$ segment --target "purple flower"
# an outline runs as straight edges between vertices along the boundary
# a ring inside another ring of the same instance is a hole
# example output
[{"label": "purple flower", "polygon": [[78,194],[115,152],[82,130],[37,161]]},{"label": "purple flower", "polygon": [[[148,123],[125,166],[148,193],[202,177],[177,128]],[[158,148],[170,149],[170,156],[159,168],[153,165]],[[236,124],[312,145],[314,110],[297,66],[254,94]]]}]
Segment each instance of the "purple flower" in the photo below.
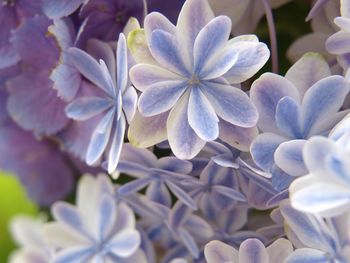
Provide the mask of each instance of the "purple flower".
[{"label": "purple flower", "polygon": [[[269,57],[269,52],[265,44],[259,43],[256,37],[239,37],[228,41],[231,28],[231,22],[228,17],[221,16],[215,18],[207,1],[193,0],[187,0],[182,9],[176,27],[166,18],[158,13],[151,13],[146,17],[144,25],[146,48],[143,52],[136,49],[133,53],[136,61],[140,62],[131,69],[130,74],[131,80],[137,89],[142,91],[138,104],[138,109],[143,116],[159,118],[162,114],[167,114],[166,123],[167,137],[173,153],[178,157],[184,159],[191,159],[202,149],[207,141],[213,141],[219,137],[219,131],[226,129],[233,134],[243,128],[251,128],[255,126],[258,116],[255,108],[247,96],[242,90],[233,87],[228,83],[239,83],[246,80],[253,75],[262,67]],[[133,124],[130,129],[134,129],[139,124]],[[232,129],[223,127],[227,123]],[[135,49],[131,43],[131,50]],[[160,122],[154,122],[157,126]]]},{"label": "purple flower", "polygon": [[73,119],[82,121],[87,120],[96,115],[101,113],[105,113],[94,130],[90,142],[86,155],[86,162],[90,165],[97,163],[108,147],[108,172],[112,173],[116,168],[124,139],[124,135],[126,127],[126,123],[132,119],[136,108],[137,93],[132,86],[128,86],[128,72],[127,51],[126,42],[123,34],[120,34],[115,58],[112,49],[106,44],[101,46],[103,52],[103,56],[98,63],[94,58],[87,53],[77,48],[70,48],[69,53],[76,68],[88,79],[105,93],[104,97],[97,97],[93,96],[87,97],[81,97],[75,100],[67,106],[66,110],[67,116]]}]

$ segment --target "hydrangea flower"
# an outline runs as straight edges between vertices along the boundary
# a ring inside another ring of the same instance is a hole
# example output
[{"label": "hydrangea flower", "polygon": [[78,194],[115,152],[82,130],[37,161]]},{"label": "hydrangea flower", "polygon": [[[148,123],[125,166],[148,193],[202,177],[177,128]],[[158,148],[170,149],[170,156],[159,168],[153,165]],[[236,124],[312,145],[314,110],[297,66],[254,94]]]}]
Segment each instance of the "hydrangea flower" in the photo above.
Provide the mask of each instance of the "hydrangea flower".
[{"label": "hydrangea flower", "polygon": [[184,160],[180,160],[175,157],[165,157],[158,159],[151,151],[144,149],[136,148],[129,144],[124,144],[119,162],[117,168],[119,172],[125,173],[137,179],[125,184],[118,189],[118,194],[125,195],[136,192],[146,187],[147,187],[146,196],[151,200],[169,207],[171,206],[172,200],[171,193],[188,206],[193,209],[197,209],[196,204],[189,194],[184,191],[181,187],[181,181],[192,179],[188,175],[192,169],[192,164],[188,161]]},{"label": "hydrangea flower", "polygon": [[346,114],[345,110],[338,113],[349,91],[349,86],[342,76],[331,76],[329,67],[322,57],[312,52],[304,56],[292,66],[284,77],[269,73],[265,73],[253,83],[250,94],[259,112],[259,119],[258,126],[263,133],[255,138],[251,146],[251,154],[257,165],[264,170],[272,173],[272,181],[276,189],[283,190],[288,186],[293,176],[301,176],[307,173],[302,157],[302,149],[307,139],[315,135],[327,135],[330,129]]},{"label": "hydrangea flower", "polygon": [[[228,17],[222,16],[215,18],[206,0],[187,0],[180,13],[176,27],[160,13],[151,13],[146,17],[144,25],[145,39],[147,46],[143,46],[143,51],[133,53],[138,64],[131,68],[130,77],[136,88],[142,92],[138,104],[138,108],[142,116],[158,118],[164,114],[166,121],[166,127],[160,127],[164,122],[148,120],[144,125],[132,124],[130,129],[140,129],[136,133],[142,135],[144,126],[158,125],[158,130],[166,130],[169,143],[174,154],[181,159],[191,159],[203,148],[206,142],[215,140],[224,129],[230,135],[244,128],[251,128],[255,126],[258,116],[255,108],[243,91],[230,85],[229,83],[239,83],[246,80],[257,72],[268,59],[269,53],[265,44],[258,42],[257,38],[253,36],[235,38],[228,41],[231,29],[231,22]],[[128,136],[132,143],[136,138]],[[146,133],[143,138],[153,136]]]},{"label": "hydrangea flower", "polygon": [[310,262],[347,262],[350,260],[349,231],[349,215],[348,211],[345,213],[336,217],[328,218],[323,218],[317,215],[314,215],[302,212],[295,209],[289,204],[289,200],[284,200],[280,205],[281,214],[282,214],[285,220],[286,228],[286,233],[289,239],[297,249],[289,255],[285,262],[287,263]]},{"label": "hydrangea flower", "polygon": [[11,220],[10,228],[12,236],[20,248],[12,253],[9,259],[9,263],[48,263],[50,259],[51,253],[50,249],[44,239],[43,227],[44,221],[43,219],[36,219],[26,216],[18,216]]},{"label": "hydrangea flower", "polygon": [[205,256],[207,263],[229,262],[236,263],[275,263],[284,262],[288,255],[293,251],[293,247],[289,241],[285,239],[279,239],[266,248],[262,242],[257,239],[246,239],[240,246],[238,250],[220,241],[215,240],[211,241],[206,245],[204,250]]},{"label": "hydrangea flower", "polygon": [[120,34],[115,58],[111,48],[106,45],[104,47],[104,57],[105,61],[101,58],[99,64],[95,59],[85,52],[76,48],[70,48],[69,53],[74,64],[81,73],[105,93],[105,97],[82,97],[75,100],[67,106],[66,112],[69,117],[76,120],[86,120],[98,114],[103,112],[104,115],[93,132],[86,156],[86,161],[88,165],[96,164],[107,149],[108,153],[108,172],[112,173],[116,168],[124,139],[124,135],[127,123],[133,118],[136,106],[137,95],[132,86],[128,86],[128,74],[127,49],[124,35]]},{"label": "hydrangea flower", "polygon": [[56,221],[45,225],[44,227],[45,235],[50,245],[57,248],[54,254],[51,262],[57,263],[82,262],[146,262],[142,251],[138,250],[140,245],[140,234],[135,228],[135,217],[132,211],[126,204],[122,203],[116,204],[113,194],[113,186],[106,177],[102,176],[95,178],[86,174],[79,182],[77,192],[77,205],[76,207],[64,202],[57,202],[52,207],[52,213]]},{"label": "hydrangea flower", "polygon": [[348,137],[349,139],[349,117],[347,117],[330,133],[330,138],[316,137],[312,138],[307,142],[303,151],[303,157],[309,172],[306,176],[295,181],[290,187],[292,205],[296,208],[302,211],[315,213],[328,216],[333,215],[338,215],[348,210],[350,203],[349,165],[350,165],[349,146]]}]

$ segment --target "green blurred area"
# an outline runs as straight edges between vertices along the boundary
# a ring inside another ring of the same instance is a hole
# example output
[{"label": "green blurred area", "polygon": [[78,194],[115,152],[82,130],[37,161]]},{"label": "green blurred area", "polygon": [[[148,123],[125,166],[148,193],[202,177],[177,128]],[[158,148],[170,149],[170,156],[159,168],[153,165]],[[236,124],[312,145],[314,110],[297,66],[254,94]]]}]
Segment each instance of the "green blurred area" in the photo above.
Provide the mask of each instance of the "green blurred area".
[{"label": "green blurred area", "polygon": [[14,241],[12,240],[10,235],[8,226],[11,219],[16,215],[38,215],[38,207],[29,200],[23,188],[20,183],[15,176],[6,173],[0,172],[0,262],[7,262],[8,256],[15,247]]}]

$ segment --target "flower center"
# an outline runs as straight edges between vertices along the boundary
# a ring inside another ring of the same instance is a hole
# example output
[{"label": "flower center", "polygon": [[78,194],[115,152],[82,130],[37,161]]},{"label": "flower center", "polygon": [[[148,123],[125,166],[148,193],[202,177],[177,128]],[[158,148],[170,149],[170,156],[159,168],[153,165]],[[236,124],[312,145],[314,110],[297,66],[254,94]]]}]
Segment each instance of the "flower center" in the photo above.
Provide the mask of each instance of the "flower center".
[{"label": "flower center", "polygon": [[191,78],[189,80],[189,85],[192,86],[198,85],[200,84],[200,80],[196,74],[193,74]]}]

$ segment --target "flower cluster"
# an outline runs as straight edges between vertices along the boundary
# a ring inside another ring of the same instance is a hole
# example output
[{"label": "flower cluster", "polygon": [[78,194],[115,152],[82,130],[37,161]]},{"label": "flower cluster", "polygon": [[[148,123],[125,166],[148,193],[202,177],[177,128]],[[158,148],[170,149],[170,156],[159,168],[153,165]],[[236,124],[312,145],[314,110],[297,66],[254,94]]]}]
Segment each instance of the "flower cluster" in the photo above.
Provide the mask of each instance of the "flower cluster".
[{"label": "flower cluster", "polygon": [[[84,262],[167,263],[255,263],[350,262],[350,113],[349,109],[350,69],[350,0],[314,1],[306,20],[311,22],[312,32],[295,38],[286,53],[292,64],[284,75],[279,71],[278,28],[272,12],[296,4],[291,0],[174,0],[170,1],[148,0],[0,0],[0,169],[10,171],[20,179],[30,198],[44,208],[40,220],[21,216],[13,220],[10,229],[19,249],[8,258],[10,263],[80,263]],[[261,41],[255,34],[259,29],[265,16],[269,41]],[[271,65],[272,72],[267,72],[265,64]]]}]

